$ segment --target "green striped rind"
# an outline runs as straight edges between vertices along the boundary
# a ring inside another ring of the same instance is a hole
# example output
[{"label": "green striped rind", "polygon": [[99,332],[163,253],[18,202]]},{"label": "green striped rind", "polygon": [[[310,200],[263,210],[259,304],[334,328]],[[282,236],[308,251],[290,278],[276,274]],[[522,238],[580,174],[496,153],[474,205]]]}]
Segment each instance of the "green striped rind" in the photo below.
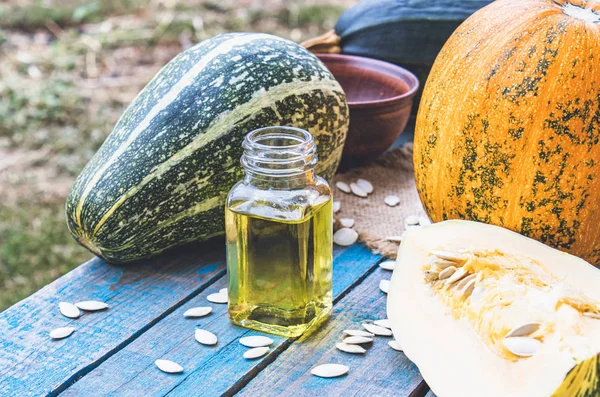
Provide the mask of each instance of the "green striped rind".
[{"label": "green striped rind", "polygon": [[569,372],[560,386],[550,397],[596,397],[600,396],[600,354],[595,355],[575,365]]},{"label": "green striped rind", "polygon": [[228,191],[243,176],[239,160],[242,153],[241,144],[246,134],[256,128],[273,125],[291,125],[309,130],[315,137],[319,159],[318,173],[327,178],[332,177],[338,165],[348,126],[348,110],[344,93],[329,71],[309,52],[292,42],[271,35],[248,33],[223,34],[200,43],[179,55],[162,69],[129,106],[103,145],[77,179],[67,200],[66,208],[69,228],[77,240],[93,252],[114,263],[122,263],[148,257],[178,244],[223,234],[223,204]]}]

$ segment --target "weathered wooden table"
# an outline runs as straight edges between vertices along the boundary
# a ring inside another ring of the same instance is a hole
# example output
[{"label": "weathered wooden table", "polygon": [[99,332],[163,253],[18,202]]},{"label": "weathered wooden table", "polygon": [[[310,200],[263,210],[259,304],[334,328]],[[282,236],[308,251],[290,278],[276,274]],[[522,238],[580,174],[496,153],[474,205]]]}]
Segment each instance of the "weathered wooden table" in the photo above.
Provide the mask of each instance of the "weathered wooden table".
[{"label": "weathered wooden table", "polygon": [[[390,279],[392,273],[377,266],[384,259],[358,244],[345,248],[335,246],[333,284],[334,306],[331,318],[313,333],[295,340],[272,336],[275,341],[269,354],[257,360],[247,360],[242,357],[247,348],[238,343],[240,337],[261,333],[232,325],[227,319],[227,305],[208,303],[206,296],[226,286],[224,240],[217,239],[178,249],[161,257],[131,266],[111,266],[96,258],[80,266],[28,298],[0,313],[0,395],[13,397],[47,395],[76,396],[217,396],[221,395],[264,396],[433,396],[414,365],[401,353],[390,348],[387,343],[391,338],[378,336],[365,355],[353,355],[336,350],[335,344],[340,341],[344,328],[360,329],[361,321],[386,318],[386,295],[377,288],[381,279]],[[83,300],[99,300],[109,303],[109,310],[84,314],[78,319],[70,320],[59,313],[59,301],[75,302]],[[310,368],[323,363],[342,363],[349,366],[350,372],[342,378],[322,379],[310,374]],[[219,339],[218,345],[211,347],[201,345],[193,338],[196,326],[215,332]],[[183,365],[184,373],[174,375],[161,372],[154,364],[155,359],[168,359]],[[183,313],[193,306],[212,306],[214,311],[208,316],[198,319],[184,318]],[[48,333],[53,329],[70,325],[77,330],[67,339],[51,340]],[[395,147],[413,137],[410,125]]]},{"label": "weathered wooden table", "polygon": [[[334,309],[330,320],[312,334],[297,340],[274,337],[275,342],[268,356],[248,361],[241,356],[248,349],[238,343],[239,337],[261,333],[232,325],[227,319],[227,306],[208,302],[206,296],[226,286],[224,259],[224,240],[216,240],[188,246],[147,262],[127,267],[110,266],[96,258],[86,263],[0,314],[0,396],[52,395],[71,396],[137,395],[202,396],[230,395],[257,396],[368,396],[424,396],[428,390],[417,369],[402,353],[392,350],[387,343],[391,338],[377,337],[365,355],[353,355],[336,350],[335,344],[340,341],[343,329],[358,328],[363,320],[385,318],[386,296],[378,287],[380,279],[390,279],[391,273],[377,267],[382,258],[359,244],[346,248],[336,247],[334,251]],[[110,307],[107,311],[86,313],[72,321],[61,315],[58,308],[59,301],[73,302],[92,299],[107,302]],[[351,368],[347,376],[334,379],[322,379],[309,374],[314,365],[328,362],[346,364]],[[219,343],[212,347],[200,345],[193,337],[197,325],[218,335]],[[153,363],[160,358],[173,360],[184,367],[184,373],[175,375],[163,373]],[[201,319],[184,318],[183,312],[193,306],[213,306],[213,313]],[[65,326],[75,327],[76,331],[67,339],[51,340],[48,334],[51,329]]]}]

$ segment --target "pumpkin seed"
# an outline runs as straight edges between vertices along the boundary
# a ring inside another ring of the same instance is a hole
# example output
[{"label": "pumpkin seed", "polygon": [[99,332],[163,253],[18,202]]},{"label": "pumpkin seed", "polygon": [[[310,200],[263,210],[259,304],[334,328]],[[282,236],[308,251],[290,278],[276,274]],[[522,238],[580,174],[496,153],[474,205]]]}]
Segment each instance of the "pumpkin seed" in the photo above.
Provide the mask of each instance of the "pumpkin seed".
[{"label": "pumpkin seed", "polygon": [[342,332],[346,335],[353,336],[372,337],[375,335],[372,333],[361,330],[345,330]]},{"label": "pumpkin seed", "polygon": [[363,323],[362,326],[369,332],[373,333],[374,335],[381,336],[392,336],[392,332],[391,330],[374,324],[368,323]]},{"label": "pumpkin seed", "polygon": [[368,193],[361,187],[357,184],[355,183],[351,183],[350,186],[350,188],[353,194],[359,197],[363,197],[363,198],[368,196]]},{"label": "pumpkin seed", "polygon": [[257,347],[246,351],[243,355],[244,358],[249,359],[255,359],[261,357],[265,355],[270,351],[269,347]]},{"label": "pumpkin seed", "polygon": [[465,269],[461,267],[457,271],[453,273],[451,277],[446,280],[446,284],[449,285],[454,283],[455,282],[460,280],[468,275],[468,273]]},{"label": "pumpkin seed", "polygon": [[472,299],[477,297],[482,294],[485,290],[485,288],[480,286],[475,286],[471,295],[471,297]]},{"label": "pumpkin seed", "polygon": [[437,269],[442,270],[447,268],[448,267],[453,266],[457,266],[459,265],[455,262],[450,261],[441,259],[434,257],[429,262],[431,266]]},{"label": "pumpkin seed", "polygon": [[345,228],[349,228],[353,227],[355,223],[354,219],[350,218],[341,218],[340,220],[340,224]]},{"label": "pumpkin seed", "polygon": [[398,341],[396,340],[392,340],[388,342],[388,345],[393,349],[398,351],[402,351],[402,349]]},{"label": "pumpkin seed", "polygon": [[332,208],[333,206],[333,212],[336,213],[340,211],[341,207],[341,203],[338,201],[333,201]]},{"label": "pumpkin seed", "polygon": [[590,318],[596,319],[600,319],[600,314],[593,312],[584,312],[583,315]]},{"label": "pumpkin seed", "polygon": [[443,269],[440,268],[434,264],[433,266],[432,264],[428,270],[438,272],[438,273],[442,271]]},{"label": "pumpkin seed", "polygon": [[404,234],[396,236],[389,236],[385,237],[386,242],[387,241],[400,243],[402,240],[404,236]]},{"label": "pumpkin seed", "polygon": [[420,224],[419,219],[420,218],[414,215],[409,215],[411,216],[406,217],[404,221],[405,225],[418,225]]},{"label": "pumpkin seed", "polygon": [[203,329],[196,329],[195,332],[195,340],[204,345],[210,345],[208,346],[216,345],[218,341],[217,336],[211,332]]},{"label": "pumpkin seed", "polygon": [[71,335],[75,330],[75,328],[69,327],[61,327],[63,328],[58,328],[51,331],[49,335],[52,339],[62,339],[67,337]]},{"label": "pumpkin seed", "polygon": [[515,337],[528,336],[532,334],[538,330],[541,324],[539,323],[528,323],[514,328],[507,333],[505,337],[507,338],[510,337]]},{"label": "pumpkin seed", "polygon": [[389,195],[384,198],[384,203],[389,206],[392,207],[396,206],[400,203],[400,199],[398,196],[394,195]]},{"label": "pumpkin seed", "polygon": [[349,228],[340,228],[334,233],[333,238],[333,242],[338,245],[343,246],[348,246],[353,244],[357,241],[358,237],[358,233],[354,230]]},{"label": "pumpkin seed", "polygon": [[91,301],[84,301],[75,303],[75,306],[80,309],[86,311],[96,311],[103,310],[108,308],[108,305],[106,303],[99,301],[89,300]]},{"label": "pumpkin seed", "polygon": [[59,308],[62,315],[66,317],[75,319],[76,318],[80,317],[81,314],[79,309],[74,305],[70,303],[66,302],[60,302],[59,304]]},{"label": "pumpkin seed", "polygon": [[323,364],[318,366],[311,369],[311,374],[320,377],[327,378],[338,377],[346,374],[350,370],[347,366],[340,364],[334,364],[328,363],[330,364]]},{"label": "pumpkin seed", "polygon": [[225,304],[228,303],[228,297],[226,294],[216,293],[212,293],[207,296],[207,300],[213,303]]},{"label": "pumpkin seed", "polygon": [[320,195],[311,203],[313,207],[318,207],[318,206],[327,202],[331,199],[330,195]]},{"label": "pumpkin seed", "polygon": [[351,191],[350,186],[346,183],[341,181],[337,181],[339,182],[336,182],[336,187],[343,192],[347,193],[351,193]]},{"label": "pumpkin seed", "polygon": [[379,289],[383,292],[387,294],[389,290],[390,280],[381,280],[379,284]]},{"label": "pumpkin seed", "polygon": [[454,274],[456,272],[457,268],[453,266],[450,266],[441,271],[438,276],[439,280],[444,280],[448,278]]},{"label": "pumpkin seed", "polygon": [[538,350],[541,345],[541,342],[535,339],[528,337],[509,337],[503,339],[503,344],[506,349],[512,353],[517,356],[524,357],[529,357],[534,355]]},{"label": "pumpkin seed", "polygon": [[183,367],[176,363],[172,361],[168,360],[162,360],[160,359],[155,361],[155,365],[162,371],[168,373],[182,373],[183,371]]},{"label": "pumpkin seed", "polygon": [[219,290],[219,293],[227,295],[228,294],[228,290],[227,288],[223,288]]},{"label": "pumpkin seed", "polygon": [[432,282],[438,280],[439,274],[439,272],[431,270],[426,270],[424,273],[425,277],[425,281],[429,283],[430,282]]},{"label": "pumpkin seed", "polygon": [[336,348],[339,350],[349,353],[358,354],[362,354],[366,353],[366,350],[362,347],[358,345],[354,344],[347,344],[343,342],[341,342],[336,344]]},{"label": "pumpkin seed", "polygon": [[390,260],[379,263],[379,267],[380,267],[385,270],[393,271],[397,262]]},{"label": "pumpkin seed", "polygon": [[192,318],[196,318],[203,317],[211,313],[213,308],[209,307],[194,307],[184,312],[184,317]]},{"label": "pumpkin seed", "polygon": [[430,218],[424,217],[419,217],[419,224],[422,226],[430,225],[432,222],[428,219]]},{"label": "pumpkin seed", "polygon": [[364,190],[367,194],[371,194],[374,190],[374,188],[373,186],[368,180],[364,179],[358,179],[356,182],[357,185]]},{"label": "pumpkin seed", "polygon": [[374,342],[372,337],[357,336],[350,336],[342,340],[344,343],[353,345],[354,344],[361,344]]},{"label": "pumpkin seed", "polygon": [[468,259],[467,258],[466,256],[460,253],[456,252],[452,252],[439,250],[434,250],[436,251],[431,251],[431,254],[440,258],[443,259],[454,262],[464,262]]},{"label": "pumpkin seed", "polygon": [[270,338],[263,336],[246,336],[248,337],[244,337],[240,338],[239,343],[247,347],[255,348],[256,347],[264,347],[269,346],[273,344],[273,340]]},{"label": "pumpkin seed", "polygon": [[464,286],[476,277],[476,274],[472,274],[464,278],[458,282],[456,288],[459,290],[463,289]]},{"label": "pumpkin seed", "polygon": [[471,279],[464,287],[461,291],[460,294],[462,297],[469,297],[473,291],[475,287],[476,280],[475,279]]},{"label": "pumpkin seed", "polygon": [[382,319],[378,320],[375,320],[374,323],[375,324],[382,327],[386,328],[391,329],[391,324],[389,320],[390,319]]}]

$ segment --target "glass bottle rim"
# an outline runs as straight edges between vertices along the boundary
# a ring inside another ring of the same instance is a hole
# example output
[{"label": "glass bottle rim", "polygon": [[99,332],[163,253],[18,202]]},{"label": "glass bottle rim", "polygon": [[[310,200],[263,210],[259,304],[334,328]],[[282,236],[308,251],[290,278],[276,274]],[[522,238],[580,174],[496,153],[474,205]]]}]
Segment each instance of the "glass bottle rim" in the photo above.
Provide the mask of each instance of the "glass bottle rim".
[{"label": "glass bottle rim", "polygon": [[[259,148],[267,150],[290,149],[300,148],[303,146],[310,146],[314,145],[314,139],[311,133],[301,128],[287,126],[272,126],[268,127],[263,127],[252,131],[246,135],[243,145],[244,148],[248,147]],[[257,139],[264,136],[265,133],[274,133],[276,132],[280,132],[285,135],[294,136],[300,138],[297,144],[289,145],[267,145],[259,142]]]},{"label": "glass bottle rim", "polygon": [[[278,176],[291,176],[310,172],[317,163],[316,146],[312,134],[304,129],[288,126],[271,126],[257,129],[247,134],[243,143],[244,153],[241,159],[242,164],[246,171],[255,174]],[[271,139],[272,143],[264,143]],[[282,140],[286,144],[281,144]]]}]

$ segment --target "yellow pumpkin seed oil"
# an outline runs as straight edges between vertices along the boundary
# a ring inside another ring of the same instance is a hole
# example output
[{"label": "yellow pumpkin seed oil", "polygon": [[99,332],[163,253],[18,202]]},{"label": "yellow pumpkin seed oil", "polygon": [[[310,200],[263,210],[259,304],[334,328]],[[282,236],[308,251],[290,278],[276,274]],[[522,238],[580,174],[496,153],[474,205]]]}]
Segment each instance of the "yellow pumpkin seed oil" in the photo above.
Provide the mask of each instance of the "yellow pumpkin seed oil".
[{"label": "yellow pumpkin seed oil", "polygon": [[243,200],[229,202],[226,209],[229,315],[232,322],[242,326],[288,337],[299,336],[308,329],[321,323],[329,315],[332,305],[332,202],[329,187],[325,185],[326,192],[315,200],[315,204],[298,203],[288,200],[286,205],[281,207],[265,201]]}]

